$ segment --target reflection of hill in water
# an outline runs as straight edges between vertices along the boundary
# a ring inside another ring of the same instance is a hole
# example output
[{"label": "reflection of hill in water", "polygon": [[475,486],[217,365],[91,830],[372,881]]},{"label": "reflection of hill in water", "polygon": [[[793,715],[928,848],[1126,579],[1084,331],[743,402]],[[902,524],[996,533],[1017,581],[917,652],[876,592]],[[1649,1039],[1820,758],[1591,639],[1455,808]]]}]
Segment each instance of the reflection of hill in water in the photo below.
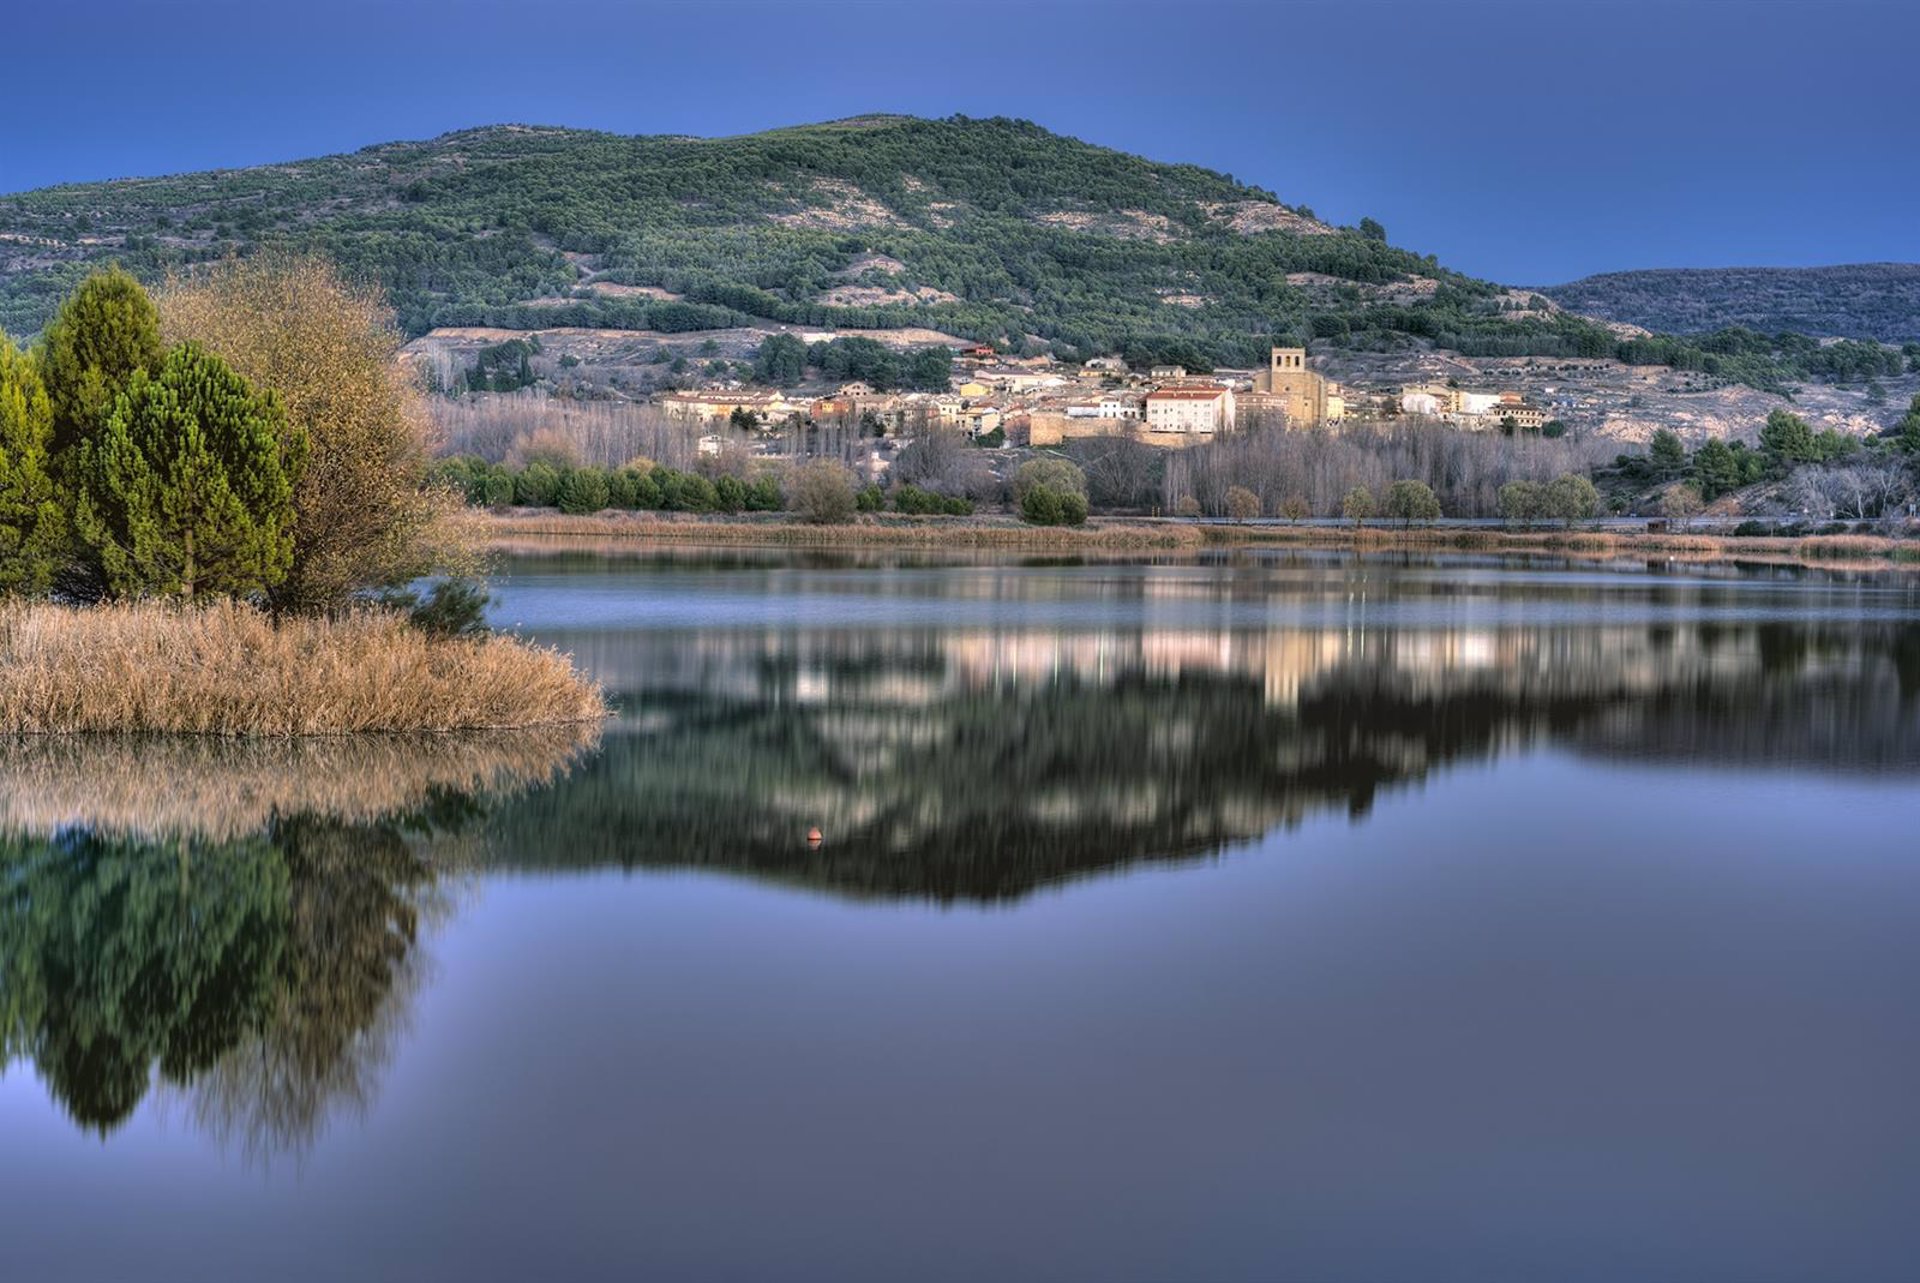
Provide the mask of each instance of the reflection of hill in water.
[{"label": "reflection of hill in water", "polygon": [[[1599,755],[1864,772],[1920,769],[1920,630],[1905,625],[1766,626],[1368,633],[880,634],[869,632],[623,637],[594,657],[601,673],[616,673],[629,718],[590,766],[496,816],[492,857],[520,867],[698,867],[732,871],[854,895],[988,901],[1016,898],[1049,883],[1145,861],[1194,858],[1325,811],[1365,814],[1380,790],[1423,778],[1439,767],[1531,743],[1556,743]],[[815,824],[827,840],[814,851],[804,837]]]},{"label": "reflection of hill in water", "polygon": [[466,839],[488,788],[509,791],[545,781],[572,761],[586,741],[573,733],[248,743],[210,740],[45,739],[11,742],[0,753],[0,811],[12,836],[0,837],[0,1066],[28,1060],[78,1124],[106,1133],[131,1116],[157,1077],[202,1127],[255,1157],[307,1147],[335,1112],[368,1102],[419,975],[420,925],[444,909],[443,878],[474,861]]},{"label": "reflection of hill in water", "polygon": [[[253,1157],[306,1149],[332,1117],[370,1101],[421,972],[421,929],[446,907],[448,873],[469,869],[703,868],[861,897],[997,903],[1043,886],[1151,862],[1195,859],[1322,811],[1363,816],[1381,791],[1533,743],[1693,766],[1766,764],[1862,773],[1920,771],[1920,629],[1907,625],[1310,632],[734,632],[582,639],[578,647],[621,693],[629,713],[597,754],[566,773],[582,745],[546,736],[260,745],[46,740],[0,748],[0,940],[0,1063],[30,1062],[78,1124],[107,1132],[129,1117],[157,1079],[200,1127]],[[811,851],[804,834],[817,823],[827,840]]]}]

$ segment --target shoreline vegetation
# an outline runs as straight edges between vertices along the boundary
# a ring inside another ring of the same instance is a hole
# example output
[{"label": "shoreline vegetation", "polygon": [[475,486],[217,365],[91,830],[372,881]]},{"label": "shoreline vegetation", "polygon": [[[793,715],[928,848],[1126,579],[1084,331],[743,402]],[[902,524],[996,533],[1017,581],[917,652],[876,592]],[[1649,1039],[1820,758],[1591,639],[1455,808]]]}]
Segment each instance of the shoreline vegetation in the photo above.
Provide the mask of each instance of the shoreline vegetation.
[{"label": "shoreline vegetation", "polygon": [[464,503],[432,480],[433,428],[386,303],[321,259],[275,251],[170,278],[155,297],[118,268],[89,275],[62,304],[36,345],[24,351],[0,332],[0,735],[136,734],[276,738],[398,732],[502,731],[589,722],[606,716],[605,699],[565,655],[487,630],[480,547]]},{"label": "shoreline vegetation", "polygon": [[276,738],[370,733],[517,730],[599,721],[607,711],[599,689],[583,680],[565,655],[503,635],[452,637],[429,635],[394,612],[362,608],[339,615],[280,618],[245,603],[226,600],[198,606],[150,602],[79,607],[23,602],[0,604],[0,735],[119,733]]},{"label": "shoreline vegetation", "polygon": [[1202,523],[1149,518],[1092,518],[1083,526],[1034,526],[1010,517],[875,517],[831,526],[792,519],[745,520],[685,514],[613,513],[586,515],[523,511],[486,513],[481,519],[486,542],[495,552],[536,552],[593,542],[612,547],[658,545],[758,546],[833,549],[998,549],[1044,553],[1151,551],[1193,552],[1235,547],[1266,547],[1367,552],[1454,551],[1593,557],[1664,555],[1694,559],[1877,570],[1920,570],[1920,542],[1871,535],[1745,536],[1698,533],[1571,529],[1503,529],[1373,524],[1353,526]]}]

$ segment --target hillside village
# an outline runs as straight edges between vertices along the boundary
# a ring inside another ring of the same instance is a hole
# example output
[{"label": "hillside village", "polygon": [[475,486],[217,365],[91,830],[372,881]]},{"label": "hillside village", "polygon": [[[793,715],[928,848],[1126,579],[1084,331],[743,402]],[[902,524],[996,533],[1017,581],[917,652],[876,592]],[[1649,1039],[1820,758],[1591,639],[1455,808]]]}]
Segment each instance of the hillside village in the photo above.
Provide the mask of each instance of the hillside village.
[{"label": "hillside village", "polygon": [[1467,429],[1553,432],[1562,429],[1549,408],[1532,403],[1517,389],[1469,389],[1453,383],[1423,383],[1379,390],[1348,389],[1310,367],[1305,349],[1274,347],[1265,369],[1218,369],[1202,374],[1172,364],[1133,370],[1117,356],[1095,358],[1077,366],[1046,356],[1010,357],[983,346],[967,346],[955,353],[948,391],[882,391],[858,380],[814,392],[749,387],[737,380],[659,394],[654,400],[667,419],[716,431],[724,427],[773,429],[794,420],[859,428],[862,435],[905,435],[923,423],[951,427],[986,445],[1049,446],[1078,438],[1123,434],[1149,445],[1177,449],[1251,427],[1307,428],[1337,425],[1350,418],[1417,416]]},{"label": "hillside village", "polygon": [[[1370,353],[1275,348],[1264,367],[1192,371],[1176,365],[1131,365],[1115,354],[1068,362],[1045,352],[1017,356],[929,328],[813,331],[781,325],[683,334],[569,327],[524,331],[485,327],[436,329],[408,346],[434,386],[457,388],[489,351],[522,344],[532,350],[520,386],[536,386],[565,401],[653,406],[671,420],[703,429],[709,452],[756,439],[744,426],[770,433],[795,425],[824,425],[900,440],[924,421],[954,428],[982,444],[1045,447],[1120,433],[1152,446],[1178,450],[1240,429],[1326,427],[1399,420],[1441,423],[1471,431],[1561,434],[1638,449],[1664,428],[1691,442],[1752,440],[1773,409],[1788,408],[1820,428],[1864,438],[1885,429],[1920,387],[1920,366],[1867,385],[1812,382],[1796,387],[1793,397],[1660,366],[1632,366],[1611,359],[1467,356],[1439,349]],[[940,390],[878,389],[865,382],[818,377],[775,388],[754,377],[753,356],[767,340],[782,333],[808,345],[867,337],[898,353],[935,347],[951,353],[951,375]]]}]

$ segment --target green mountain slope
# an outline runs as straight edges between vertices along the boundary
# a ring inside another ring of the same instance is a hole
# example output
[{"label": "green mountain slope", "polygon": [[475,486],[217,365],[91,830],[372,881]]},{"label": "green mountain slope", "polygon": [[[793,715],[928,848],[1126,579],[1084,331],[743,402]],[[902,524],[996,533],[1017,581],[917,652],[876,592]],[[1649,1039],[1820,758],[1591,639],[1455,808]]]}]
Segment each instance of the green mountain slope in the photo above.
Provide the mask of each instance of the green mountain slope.
[{"label": "green mountain slope", "polygon": [[409,333],[444,325],[586,325],[685,332],[769,319],[811,326],[925,326],[1014,348],[1043,341],[1067,356],[1119,350],[1135,358],[1251,365],[1274,340],[1371,350],[1440,346],[1470,355],[1619,356],[1763,384],[1809,373],[1800,356],[1743,334],[1724,344],[1624,339],[1535,295],[1467,277],[1356,229],[1331,228],[1261,190],[1196,166],[1158,163],[1073,140],[1021,121],[868,117],[733,138],[631,137],[548,128],[497,126],[297,163],[171,177],[58,187],[0,198],[0,326],[30,334],[92,263],[117,258],[146,278],[273,241],[316,247],[387,289]]},{"label": "green mountain slope", "polygon": [[1876,263],[1806,268],[1744,268],[1643,270],[1597,275],[1540,291],[1568,308],[1594,316],[1672,333],[1697,333],[1738,325],[1768,333],[1792,331],[1814,336],[1855,338],[1900,343],[1920,340],[1920,264]]}]

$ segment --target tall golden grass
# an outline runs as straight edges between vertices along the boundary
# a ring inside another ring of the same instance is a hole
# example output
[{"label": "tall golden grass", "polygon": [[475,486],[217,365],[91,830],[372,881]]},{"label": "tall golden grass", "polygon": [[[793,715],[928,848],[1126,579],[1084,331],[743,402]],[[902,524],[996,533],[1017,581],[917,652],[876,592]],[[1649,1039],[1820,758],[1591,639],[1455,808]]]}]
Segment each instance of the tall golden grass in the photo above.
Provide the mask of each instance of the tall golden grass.
[{"label": "tall golden grass", "polygon": [[250,739],[197,736],[23,736],[0,741],[0,831],[45,834],[76,823],[98,831],[227,841],[257,833],[276,817],[311,814],[349,823],[366,823],[421,807],[443,792],[502,796],[538,786],[562,773],[598,743],[601,727],[596,721],[509,731]]},{"label": "tall golden grass", "polygon": [[394,614],[364,609],[335,617],[275,618],[253,607],[231,603],[189,608],[150,603],[79,608],[32,603],[0,604],[0,734],[107,732],[279,737],[367,732],[509,729],[597,720],[605,711],[601,694],[559,653],[502,636],[458,640],[425,634]]},{"label": "tall golden grass", "polygon": [[1866,560],[1890,556],[1899,545],[1887,539],[1873,536],[1840,535],[1808,537],[1798,542],[1798,553],[1803,559],[1824,561],[1835,560]]},{"label": "tall golden grass", "polygon": [[587,543],[604,550],[620,543],[830,548],[987,549],[1075,552],[1262,546],[1365,551],[1454,550],[1603,558],[1656,555],[1775,564],[1830,564],[1847,558],[1855,569],[1909,569],[1920,560],[1914,542],[1876,537],[1787,538],[1602,530],[1368,526],[1199,524],[1119,519],[1096,520],[1083,527],[1032,527],[1008,518],[878,518],[837,525],[632,514],[489,514],[483,518],[488,544],[496,550],[521,552]]},{"label": "tall golden grass", "polygon": [[1487,528],[1407,527],[1383,525],[1357,527],[1205,526],[1209,544],[1350,548],[1358,550],[1457,550],[1599,558],[1669,556],[1701,561],[1728,560],[1765,564],[1826,564],[1846,559],[1850,569],[1881,570],[1904,569],[1916,550],[1913,542],[1874,536],[1845,536],[1802,538],[1569,529],[1509,530]]},{"label": "tall golden grass", "polygon": [[486,530],[493,545],[526,538],[627,539],[656,542],[810,547],[995,548],[1065,551],[1106,548],[1198,548],[1207,541],[1203,528],[1194,525],[1137,521],[1104,521],[1081,527],[1039,527],[1008,518],[872,518],[840,525],[819,525],[785,520],[735,521],[619,513],[578,516],[544,513],[489,515]]}]

